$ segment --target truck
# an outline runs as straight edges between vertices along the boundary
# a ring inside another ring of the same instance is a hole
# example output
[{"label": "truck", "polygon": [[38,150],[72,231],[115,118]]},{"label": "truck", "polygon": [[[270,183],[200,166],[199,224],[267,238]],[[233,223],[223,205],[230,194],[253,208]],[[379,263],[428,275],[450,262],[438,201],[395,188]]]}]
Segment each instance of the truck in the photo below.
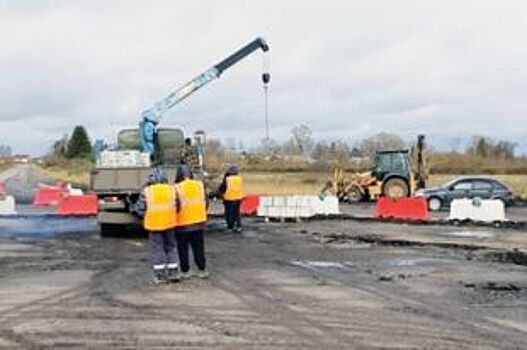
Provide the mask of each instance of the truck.
[{"label": "truck", "polygon": [[[118,132],[116,146],[111,150],[105,150],[103,154],[104,159],[100,159],[92,170],[90,176],[90,188],[98,197],[98,213],[97,217],[102,236],[116,236],[125,234],[127,226],[137,227],[141,220],[134,214],[135,205],[152,167],[158,167],[162,169],[171,183],[175,180],[177,166],[185,161],[181,156],[186,140],[192,140],[192,150],[197,154],[198,164],[192,164],[194,172],[199,177],[204,178],[206,174],[204,167],[204,155],[205,133],[201,131],[194,132],[193,137],[188,137],[181,128],[160,128],[159,124],[165,112],[172,108],[196,91],[219,77],[226,70],[252,53],[260,49],[265,53],[270,49],[264,39],[256,38],[220,62],[169,94],[168,96],[142,112],[138,128],[123,129]],[[269,83],[269,72],[263,72],[262,77],[264,85]]]}]

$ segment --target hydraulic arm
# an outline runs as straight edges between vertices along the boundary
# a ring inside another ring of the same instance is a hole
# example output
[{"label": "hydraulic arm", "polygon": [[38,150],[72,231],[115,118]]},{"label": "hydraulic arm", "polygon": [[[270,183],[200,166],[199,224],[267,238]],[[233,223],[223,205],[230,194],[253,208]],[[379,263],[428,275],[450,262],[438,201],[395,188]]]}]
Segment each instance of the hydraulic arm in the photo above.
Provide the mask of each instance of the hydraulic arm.
[{"label": "hydraulic arm", "polygon": [[149,108],[143,111],[140,126],[141,143],[143,152],[149,153],[156,158],[156,142],[157,134],[156,129],[162,118],[164,113],[189,96],[194,92],[216,79],[226,70],[250,54],[259,49],[266,53],[269,49],[267,43],[261,38],[257,38],[220,62],[169,94],[169,95]]}]

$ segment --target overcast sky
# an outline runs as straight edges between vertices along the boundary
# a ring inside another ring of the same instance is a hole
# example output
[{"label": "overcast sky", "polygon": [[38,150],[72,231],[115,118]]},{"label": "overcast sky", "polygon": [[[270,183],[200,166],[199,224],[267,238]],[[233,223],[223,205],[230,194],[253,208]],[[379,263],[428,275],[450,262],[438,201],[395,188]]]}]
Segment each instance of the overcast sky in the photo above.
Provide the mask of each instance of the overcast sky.
[{"label": "overcast sky", "polygon": [[[318,139],[343,139],[350,143],[381,131],[397,133],[408,139],[423,131],[440,147],[448,148],[455,138],[481,134],[518,141],[522,152],[527,149],[527,1],[494,0],[334,1],[271,0],[263,1],[46,1],[2,0],[0,6],[0,143],[9,143],[19,152],[44,153],[53,141],[78,124],[85,124],[92,138],[111,139],[119,128],[137,125],[141,111],[163,97],[174,88],[200,73],[255,37],[262,35],[270,44],[270,135],[279,140],[287,139],[293,126],[303,123],[309,125]],[[262,55],[257,52],[225,73],[221,78],[193,95],[165,116],[162,126],[182,126],[186,130],[204,129],[212,137],[224,139],[233,137],[249,145],[257,144],[264,136],[262,73]]]}]

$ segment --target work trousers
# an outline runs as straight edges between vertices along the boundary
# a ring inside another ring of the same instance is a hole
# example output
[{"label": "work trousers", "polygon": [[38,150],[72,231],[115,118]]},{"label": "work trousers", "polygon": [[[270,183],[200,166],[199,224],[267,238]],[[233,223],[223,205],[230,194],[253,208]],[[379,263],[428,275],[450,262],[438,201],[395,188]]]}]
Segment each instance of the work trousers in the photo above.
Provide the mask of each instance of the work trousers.
[{"label": "work trousers", "polygon": [[162,231],[149,232],[149,239],[151,247],[151,255],[152,263],[155,269],[163,268],[162,266],[176,263],[175,249],[176,243],[175,245],[174,229]]},{"label": "work trousers", "polygon": [[224,213],[228,229],[241,228],[241,221],[240,208],[241,200],[230,201],[224,200],[225,213]]},{"label": "work trousers", "polygon": [[176,235],[177,247],[179,258],[181,271],[186,273],[189,269],[189,244],[192,249],[194,260],[196,265],[199,270],[205,270],[206,266],[206,261],[204,249],[204,242],[203,229],[196,229],[198,230],[186,231],[176,231]]}]

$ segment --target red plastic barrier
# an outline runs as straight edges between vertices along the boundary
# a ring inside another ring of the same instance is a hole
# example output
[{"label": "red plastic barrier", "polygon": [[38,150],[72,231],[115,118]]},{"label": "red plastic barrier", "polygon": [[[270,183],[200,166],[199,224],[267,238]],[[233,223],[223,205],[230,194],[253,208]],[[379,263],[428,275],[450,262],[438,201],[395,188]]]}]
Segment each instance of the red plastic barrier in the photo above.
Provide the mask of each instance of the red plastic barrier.
[{"label": "red plastic barrier", "polygon": [[0,196],[5,195],[6,195],[6,191],[5,184],[2,182],[0,182]]},{"label": "red plastic barrier", "polygon": [[86,216],[97,215],[98,207],[98,200],[96,194],[87,194],[89,195],[75,196],[68,196],[63,199],[60,203],[56,209],[55,213],[59,215],[73,215]]},{"label": "red plastic barrier", "polygon": [[386,197],[381,197],[377,202],[375,209],[375,217],[380,218],[387,218],[422,221],[426,221],[430,219],[426,198],[421,197],[403,198],[396,200],[392,200]]},{"label": "red plastic barrier", "polygon": [[255,215],[257,211],[259,205],[261,193],[256,195],[247,195],[242,201],[240,207],[240,213],[243,215]]},{"label": "red plastic barrier", "polygon": [[33,201],[33,205],[42,206],[51,206],[58,205],[66,195],[68,193],[63,188],[57,187],[45,187],[37,190]]}]

